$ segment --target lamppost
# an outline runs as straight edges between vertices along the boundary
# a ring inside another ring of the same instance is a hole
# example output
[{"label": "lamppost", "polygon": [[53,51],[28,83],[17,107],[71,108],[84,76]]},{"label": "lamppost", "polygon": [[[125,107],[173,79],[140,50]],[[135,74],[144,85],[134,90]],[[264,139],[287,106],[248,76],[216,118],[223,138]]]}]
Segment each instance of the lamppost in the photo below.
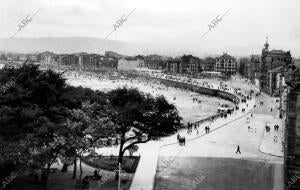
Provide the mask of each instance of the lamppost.
[{"label": "lamppost", "polygon": [[121,172],[124,172],[122,170],[121,163],[118,163],[118,169],[116,169],[113,171],[118,172],[118,190],[122,189],[121,188],[121,182],[120,184],[121,180]]},{"label": "lamppost", "polygon": [[121,163],[119,163],[118,166],[118,171],[119,175],[118,182],[118,190],[120,190],[120,185],[121,171]]}]

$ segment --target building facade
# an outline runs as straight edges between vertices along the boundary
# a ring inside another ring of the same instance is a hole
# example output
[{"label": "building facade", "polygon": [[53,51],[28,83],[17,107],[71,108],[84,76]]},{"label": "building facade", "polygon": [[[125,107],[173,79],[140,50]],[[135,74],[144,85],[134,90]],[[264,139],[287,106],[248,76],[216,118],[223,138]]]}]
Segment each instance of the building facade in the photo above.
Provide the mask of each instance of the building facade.
[{"label": "building facade", "polygon": [[250,75],[250,79],[252,83],[259,87],[260,82],[259,82],[261,74],[260,71],[261,73],[261,63],[260,61],[261,59],[259,55],[252,55],[250,56],[251,66]]},{"label": "building facade", "polygon": [[239,63],[238,70],[241,75],[247,78],[254,84],[258,86],[259,86],[260,74],[261,69],[260,66],[260,56],[258,55],[252,55],[249,57],[244,57],[239,60]]},{"label": "building facade", "polygon": [[237,70],[237,63],[235,58],[231,56],[226,53],[225,53],[221,56],[216,58],[215,71],[220,72],[226,75],[229,75],[236,74]]},{"label": "building facade", "polygon": [[273,96],[279,96],[280,94],[280,90],[285,86],[284,77],[282,74],[283,74],[284,70],[283,66],[270,70],[268,70],[267,75],[267,85],[268,94],[272,95]]},{"label": "building facade", "polygon": [[123,58],[118,60],[118,65],[117,69],[119,70],[126,71],[135,70],[137,68],[141,68],[144,64],[144,60],[135,58]]},{"label": "building facade", "polygon": [[144,60],[145,65],[143,66],[149,69],[156,70],[166,70],[167,62],[167,60],[164,60],[161,56],[155,55],[148,55],[150,56],[146,56]]},{"label": "building facade", "polygon": [[176,58],[174,59],[173,58],[169,59],[166,63],[166,71],[171,74],[176,74],[181,73],[181,60]]},{"label": "building facade", "polygon": [[181,58],[181,74],[195,75],[201,72],[200,59],[191,55],[183,55]]},{"label": "building facade", "polygon": [[202,71],[206,71],[211,72],[215,71],[215,66],[216,60],[214,58],[208,57],[203,60],[200,60],[200,66]]},{"label": "building facade", "polygon": [[288,90],[286,106],[286,119],[284,147],[284,189],[287,190],[299,190],[300,188],[300,128],[300,69],[295,67],[287,69],[290,71],[285,72],[286,83],[288,84]]},{"label": "building facade", "polygon": [[[286,67],[292,63],[292,58],[290,52],[291,51],[284,52],[286,51],[278,50],[273,50],[269,51],[269,45],[267,40],[262,51],[261,60],[261,73],[260,86],[263,91],[271,95],[273,95],[274,89],[271,89],[275,86],[272,84],[276,83],[277,77],[281,76],[280,77],[281,83],[283,83],[284,79],[283,72],[279,75],[277,72],[276,76],[270,76],[270,73],[275,73],[272,71],[277,71],[279,70],[284,71]],[[276,69],[280,67],[282,68],[280,69]]]}]

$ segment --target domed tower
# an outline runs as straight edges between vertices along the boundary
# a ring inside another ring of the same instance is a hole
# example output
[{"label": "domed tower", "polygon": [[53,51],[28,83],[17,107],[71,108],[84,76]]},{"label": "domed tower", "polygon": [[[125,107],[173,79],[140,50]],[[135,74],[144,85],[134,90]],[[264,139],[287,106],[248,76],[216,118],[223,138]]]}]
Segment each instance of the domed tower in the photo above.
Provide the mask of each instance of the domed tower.
[{"label": "domed tower", "polygon": [[266,44],[265,42],[264,47],[262,51],[262,57],[261,55],[262,63],[263,63],[267,53],[269,50],[268,49],[269,45],[268,41],[268,37],[266,37]]},{"label": "domed tower", "polygon": [[268,37],[266,37],[266,43],[264,44],[265,48],[264,48],[267,52],[268,50],[269,45],[268,41]]},{"label": "domed tower", "polygon": [[268,51],[269,44],[268,41],[268,37],[266,37],[266,43],[264,44],[264,48],[262,49],[261,60],[261,74],[260,85],[263,90],[266,87],[267,83],[266,84],[267,78],[267,72],[266,57],[268,53],[269,49]]}]

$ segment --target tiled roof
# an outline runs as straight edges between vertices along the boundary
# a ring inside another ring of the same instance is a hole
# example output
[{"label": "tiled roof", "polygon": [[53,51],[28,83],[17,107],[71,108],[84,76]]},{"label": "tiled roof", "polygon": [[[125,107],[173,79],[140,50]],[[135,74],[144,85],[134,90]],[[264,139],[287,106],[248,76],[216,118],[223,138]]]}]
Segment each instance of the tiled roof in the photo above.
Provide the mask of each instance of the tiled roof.
[{"label": "tiled roof", "polygon": [[268,51],[268,53],[273,54],[285,54],[289,53],[282,50],[270,50],[272,51]]},{"label": "tiled roof", "polygon": [[227,60],[232,59],[230,60],[235,60],[235,58],[231,56],[226,53],[224,54],[219,57],[216,58],[219,59],[226,59]]}]

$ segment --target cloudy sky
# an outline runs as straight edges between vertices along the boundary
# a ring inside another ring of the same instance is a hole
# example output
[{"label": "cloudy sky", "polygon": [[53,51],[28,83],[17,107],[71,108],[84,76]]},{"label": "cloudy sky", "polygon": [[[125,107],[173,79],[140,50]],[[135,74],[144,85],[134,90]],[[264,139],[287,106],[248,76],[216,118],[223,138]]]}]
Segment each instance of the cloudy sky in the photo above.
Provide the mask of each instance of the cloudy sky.
[{"label": "cloudy sky", "polygon": [[[9,38],[18,30],[18,26],[23,19],[39,10],[30,23],[21,30],[15,37],[68,37],[72,36],[104,38],[113,30],[113,24],[124,15],[132,13],[122,25],[108,37],[108,39],[136,43],[149,44],[153,51],[158,50],[180,52],[198,52],[212,54],[223,52],[234,54],[244,53],[253,54],[260,54],[267,35],[268,36],[271,49],[291,50],[292,56],[300,57],[300,0],[294,0],[171,0],[0,0],[0,19],[1,25],[0,38]],[[208,32],[208,26],[217,16],[221,17],[227,10],[227,13],[217,25]]]}]

